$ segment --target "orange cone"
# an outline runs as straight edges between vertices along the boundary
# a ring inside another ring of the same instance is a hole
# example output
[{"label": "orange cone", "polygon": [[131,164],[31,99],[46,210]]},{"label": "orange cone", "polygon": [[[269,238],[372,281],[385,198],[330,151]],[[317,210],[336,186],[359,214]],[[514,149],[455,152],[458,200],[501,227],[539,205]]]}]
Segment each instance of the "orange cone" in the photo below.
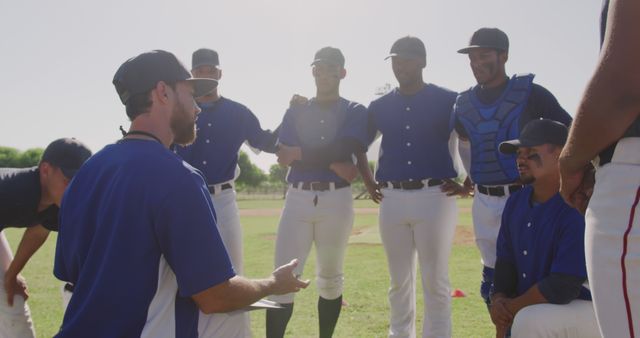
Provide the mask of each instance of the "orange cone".
[{"label": "orange cone", "polygon": [[458,289],[455,289],[451,291],[451,297],[456,298],[466,297],[466,295],[462,290]]}]

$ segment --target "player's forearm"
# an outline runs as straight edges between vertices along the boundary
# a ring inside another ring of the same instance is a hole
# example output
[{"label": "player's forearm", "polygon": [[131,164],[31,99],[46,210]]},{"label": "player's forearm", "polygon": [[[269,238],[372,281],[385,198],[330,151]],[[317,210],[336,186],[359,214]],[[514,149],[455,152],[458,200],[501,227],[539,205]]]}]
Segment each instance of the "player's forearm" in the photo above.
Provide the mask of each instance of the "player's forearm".
[{"label": "player's forearm", "polygon": [[609,9],[607,31],[599,64],[588,86],[578,110],[567,144],[562,154],[560,163],[563,171],[570,173],[574,173],[580,170],[603,149],[621,137],[629,126],[640,115],[640,65],[638,61],[640,57],[640,43],[637,38],[637,33],[640,29],[640,22],[636,19],[640,11],[640,2],[631,0],[612,0]]},{"label": "player's forearm", "polygon": [[236,276],[214,287],[220,292],[210,293],[196,301],[201,311],[205,313],[220,313],[234,311],[245,307],[273,293],[275,281],[271,278],[263,279],[251,280],[241,276]]},{"label": "player's forearm", "polygon": [[44,243],[48,237],[50,231],[45,228],[41,225],[26,228],[21,241],[16,251],[15,256],[7,270],[7,275],[15,275],[19,274],[30,259]]},{"label": "player's forearm", "polygon": [[548,303],[548,301],[540,291],[536,283],[523,294],[519,296],[514,298],[507,306],[510,311],[514,316],[523,308],[527,306],[537,304]]},{"label": "player's forearm", "polygon": [[356,154],[357,161],[357,165],[356,165],[361,176],[362,176],[363,180],[366,184],[375,184],[375,180],[368,163],[368,159],[366,153],[363,152],[361,153]]}]

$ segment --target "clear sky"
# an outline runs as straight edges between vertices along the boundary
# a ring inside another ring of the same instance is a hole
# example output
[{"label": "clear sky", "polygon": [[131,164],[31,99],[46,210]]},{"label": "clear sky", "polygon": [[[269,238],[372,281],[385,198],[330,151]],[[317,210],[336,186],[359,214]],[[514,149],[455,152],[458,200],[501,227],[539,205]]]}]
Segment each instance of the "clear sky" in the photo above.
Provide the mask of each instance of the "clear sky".
[{"label": "clear sky", "polygon": [[[264,128],[274,129],[279,123],[293,93],[313,96],[315,91],[309,65],[316,50],[328,45],[340,48],[346,56],[347,76],[341,86],[341,96],[367,105],[374,97],[375,89],[387,83],[396,84],[389,62],[384,60],[392,43],[399,37],[411,34],[422,39],[427,46],[428,62],[424,80],[461,92],[475,83],[466,56],[457,54],[456,50],[466,45],[473,31],[484,26],[499,27],[509,35],[511,45],[507,74],[532,72],[537,75],[535,81],[549,89],[572,115],[596,63],[598,51],[598,24],[600,1],[570,0],[401,0],[390,1],[372,0],[230,0],[186,1],[141,0],[84,1],[76,0],[42,1],[0,1],[0,117],[0,145],[23,149],[46,146],[51,140],[61,137],[77,137],[96,151],[120,137],[119,126],[129,127],[126,115],[111,83],[114,72],[127,58],[152,49],[163,49],[173,52],[190,69],[191,53],[200,46],[215,49],[220,53],[223,75],[220,85],[220,94],[247,105],[260,120]],[[273,155],[263,154],[251,157],[264,170],[276,161]]]}]

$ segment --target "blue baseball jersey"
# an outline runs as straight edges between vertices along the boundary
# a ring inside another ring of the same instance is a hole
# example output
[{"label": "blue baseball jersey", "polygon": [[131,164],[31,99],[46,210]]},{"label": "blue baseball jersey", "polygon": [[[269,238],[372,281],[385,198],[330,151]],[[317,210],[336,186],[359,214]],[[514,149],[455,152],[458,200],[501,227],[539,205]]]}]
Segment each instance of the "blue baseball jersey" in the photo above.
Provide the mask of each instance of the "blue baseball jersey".
[{"label": "blue baseball jersey", "polygon": [[198,309],[191,296],[232,278],[235,274],[216,226],[214,209],[204,180],[200,173],[158,142],[143,140],[126,140],[106,147],[86,162],[76,175],[65,193],[60,212],[61,225],[56,248],[54,271],[56,278],[75,284],[73,296],[66,311],[58,337],[197,337]]},{"label": "blue baseball jersey", "polygon": [[[336,103],[329,106],[319,104],[313,99],[305,104],[293,106],[286,111],[279,133],[279,142],[289,146],[298,146],[308,149],[312,149],[326,146],[334,141],[348,138],[358,141],[365,147],[367,143],[367,109],[360,104],[341,98]],[[304,182],[343,182],[345,181],[328,168],[319,168],[298,166],[294,163],[290,169],[286,180],[291,183]]]},{"label": "blue baseball jersey", "polygon": [[234,179],[239,149],[246,140],[252,147],[262,150],[266,150],[272,147],[276,138],[268,131],[263,130],[256,116],[246,106],[222,96],[218,101],[211,103],[204,103],[199,105],[202,111],[198,116],[196,124],[197,128],[197,137],[193,144],[186,147],[176,146],[175,150],[183,159],[203,173],[209,184],[217,184]]},{"label": "blue baseball jersey", "polygon": [[426,84],[419,92],[413,95],[402,95],[397,88],[374,101],[369,105],[370,123],[370,143],[378,130],[382,135],[376,177],[376,181],[409,180],[418,180],[430,178],[448,178],[457,177],[449,149],[449,139],[454,126],[452,111],[457,93],[432,84]]},{"label": "blue baseball jersey", "polygon": [[[512,194],[507,201],[502,216],[502,220],[497,243],[497,259],[513,264],[517,271],[517,296],[522,295],[534,285],[553,273],[564,274],[586,279],[587,275],[584,251],[584,239],[585,221],[583,216],[575,209],[567,205],[559,193],[544,203],[532,206],[531,201],[533,189],[530,185]],[[591,300],[590,292],[583,286],[580,291],[579,299]]]}]

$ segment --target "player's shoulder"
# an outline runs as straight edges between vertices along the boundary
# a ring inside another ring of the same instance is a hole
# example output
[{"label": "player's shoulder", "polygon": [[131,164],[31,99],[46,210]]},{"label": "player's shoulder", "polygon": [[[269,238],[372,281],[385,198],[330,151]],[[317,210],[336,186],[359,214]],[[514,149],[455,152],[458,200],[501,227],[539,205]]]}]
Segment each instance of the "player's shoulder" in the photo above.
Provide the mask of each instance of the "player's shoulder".
[{"label": "player's shoulder", "polygon": [[247,112],[251,113],[251,110],[245,105],[239,102],[229,98],[225,97],[221,97],[220,100],[220,104],[226,109],[228,109],[234,111],[240,111]]},{"label": "player's shoulder", "polygon": [[562,226],[569,227],[578,227],[583,229],[585,225],[585,218],[579,211],[568,204],[566,202],[558,192],[553,198],[554,203],[556,204],[559,211],[557,214],[557,219]]},{"label": "player's shoulder", "polygon": [[425,90],[429,91],[438,95],[440,95],[446,97],[453,97],[455,98],[458,94],[457,92],[446,87],[438,85],[432,83],[428,83],[425,87]]},{"label": "player's shoulder", "polygon": [[373,106],[395,102],[399,97],[399,88],[395,87],[383,95],[375,99],[370,103],[369,108]]},{"label": "player's shoulder", "polygon": [[358,113],[362,112],[366,112],[367,108],[363,105],[357,102],[341,97],[340,100],[342,105],[345,106],[347,111],[350,112],[354,112]]},{"label": "player's shoulder", "polygon": [[505,208],[509,206],[513,208],[524,206],[528,206],[529,202],[533,189],[530,185],[524,185],[522,188],[510,194],[506,201]]}]

